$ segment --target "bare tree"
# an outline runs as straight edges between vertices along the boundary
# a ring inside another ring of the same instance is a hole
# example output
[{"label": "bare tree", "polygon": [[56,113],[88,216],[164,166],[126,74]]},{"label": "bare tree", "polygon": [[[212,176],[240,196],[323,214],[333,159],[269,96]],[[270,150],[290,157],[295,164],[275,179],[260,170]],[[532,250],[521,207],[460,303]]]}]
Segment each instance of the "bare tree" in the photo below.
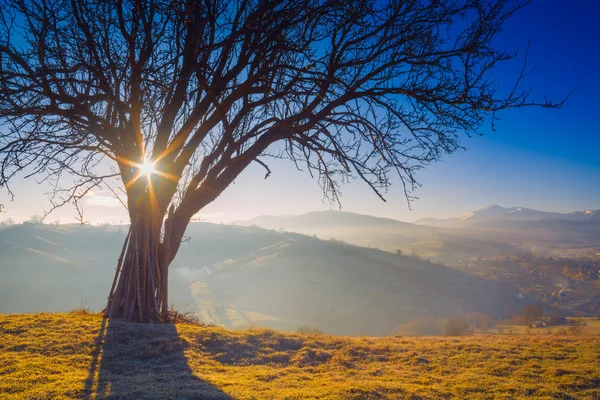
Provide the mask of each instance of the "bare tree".
[{"label": "bare tree", "polygon": [[178,250],[190,218],[218,197],[251,162],[261,165],[269,176],[268,157],[288,158],[317,177],[330,200],[338,202],[338,184],[350,176],[359,177],[382,199],[393,174],[399,177],[408,199],[416,184],[415,170],[460,147],[459,134],[478,134],[484,122],[493,122],[499,110],[532,105],[556,107],[554,100],[535,101],[517,87],[528,71],[524,68],[509,88],[501,88],[491,72],[497,64],[514,57],[494,47],[492,42],[504,23],[525,2],[498,0],[113,0],[0,0],[0,186],[10,191],[9,181],[18,174],[48,180],[53,186],[51,198],[54,207],[78,201],[93,188],[108,187],[122,197],[131,221],[105,314],[137,321],[155,321],[167,318],[167,270]]}]

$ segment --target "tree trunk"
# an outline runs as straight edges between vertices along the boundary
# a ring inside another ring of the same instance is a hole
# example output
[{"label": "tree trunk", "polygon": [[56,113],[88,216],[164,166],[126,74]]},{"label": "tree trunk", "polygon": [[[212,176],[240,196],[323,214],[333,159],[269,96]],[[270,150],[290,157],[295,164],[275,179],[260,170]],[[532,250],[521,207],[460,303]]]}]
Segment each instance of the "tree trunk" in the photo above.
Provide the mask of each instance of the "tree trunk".
[{"label": "tree trunk", "polygon": [[135,213],[118,262],[117,269],[104,314],[110,318],[116,318],[138,322],[168,322],[168,267],[172,259],[169,253],[169,246],[171,229],[169,229],[170,218],[167,220],[162,241],[161,237],[162,223],[164,216],[145,195]]}]

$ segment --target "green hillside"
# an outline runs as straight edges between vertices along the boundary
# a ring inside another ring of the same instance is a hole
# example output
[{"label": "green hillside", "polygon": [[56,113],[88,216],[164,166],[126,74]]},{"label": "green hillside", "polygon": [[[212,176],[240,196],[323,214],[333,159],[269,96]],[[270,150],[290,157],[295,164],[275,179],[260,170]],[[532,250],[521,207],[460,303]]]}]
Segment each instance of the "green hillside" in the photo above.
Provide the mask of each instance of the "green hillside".
[{"label": "green hillside", "polygon": [[187,324],[167,325],[144,325],[107,322],[97,315],[81,314],[17,314],[0,316],[0,399],[78,399],[82,398],[147,399],[414,399],[486,398],[600,399],[600,342],[597,337],[509,336],[481,336],[458,338],[359,338],[290,334],[263,329],[236,331]]}]

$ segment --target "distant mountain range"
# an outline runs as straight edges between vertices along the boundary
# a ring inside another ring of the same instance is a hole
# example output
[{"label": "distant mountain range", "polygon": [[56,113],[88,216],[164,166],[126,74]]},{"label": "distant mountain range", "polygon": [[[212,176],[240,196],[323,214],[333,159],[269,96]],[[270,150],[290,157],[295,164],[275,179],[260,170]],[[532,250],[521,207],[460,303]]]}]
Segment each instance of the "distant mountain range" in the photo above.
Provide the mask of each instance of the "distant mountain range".
[{"label": "distant mountain range", "polygon": [[415,221],[416,224],[442,227],[491,227],[492,224],[486,224],[483,222],[490,221],[508,220],[513,221],[529,221],[556,220],[578,222],[600,222],[600,210],[589,210],[566,213],[547,212],[521,207],[509,207],[507,208],[492,204],[477,210],[468,212],[458,217],[445,219],[425,218]]},{"label": "distant mountain range", "polygon": [[300,231],[303,229],[313,229],[323,227],[330,228],[334,227],[345,228],[359,227],[363,228],[392,229],[427,231],[427,229],[408,222],[404,222],[388,218],[384,218],[361,214],[339,211],[317,211],[299,215],[273,216],[260,216],[247,220],[234,221],[234,224],[245,226],[257,226],[268,229],[279,229]]},{"label": "distant mountain range", "polygon": [[374,227],[388,229],[398,229],[414,231],[429,231],[422,226],[449,227],[454,228],[477,227],[477,224],[486,221],[508,220],[513,221],[529,221],[556,220],[578,222],[600,222],[600,210],[589,210],[566,213],[549,212],[520,207],[502,207],[498,205],[492,204],[476,210],[467,212],[460,216],[445,219],[429,218],[423,218],[410,223],[392,219],[341,211],[317,211],[299,215],[274,216],[270,215],[259,216],[246,220],[239,220],[234,222],[235,225],[250,226],[254,225],[268,229],[292,229],[296,230],[306,228],[314,229],[320,227]]},{"label": "distant mountain range", "polygon": [[403,247],[413,246],[417,233],[420,241],[425,235],[458,237],[468,235],[474,242],[483,237],[481,232],[494,235],[494,239],[506,238],[510,239],[550,241],[593,241],[600,240],[600,210],[590,210],[567,213],[548,212],[519,207],[506,208],[496,205],[491,205],[469,212],[457,217],[445,219],[425,218],[409,223],[391,219],[338,211],[326,211],[312,212],[295,216],[261,216],[243,221],[236,221],[235,225],[252,226],[315,235],[325,238],[333,237],[363,246],[380,246],[388,250],[392,250],[385,242]]}]

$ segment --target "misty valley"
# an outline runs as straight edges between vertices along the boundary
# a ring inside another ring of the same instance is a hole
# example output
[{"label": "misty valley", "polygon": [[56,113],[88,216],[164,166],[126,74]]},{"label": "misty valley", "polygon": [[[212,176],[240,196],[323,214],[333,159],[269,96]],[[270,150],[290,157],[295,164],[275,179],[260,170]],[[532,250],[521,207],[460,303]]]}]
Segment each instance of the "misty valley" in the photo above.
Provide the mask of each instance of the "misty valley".
[{"label": "misty valley", "polygon": [[[204,322],[239,329],[258,325],[292,332],[305,326],[336,335],[390,335],[417,320],[484,313],[497,320],[505,320],[521,313],[525,306],[542,304],[548,315],[596,317],[600,310],[600,213],[595,211],[569,214],[558,214],[491,206],[448,220],[422,220],[414,224],[363,215],[333,211],[283,217],[260,217],[228,225],[194,222],[189,225],[180,252],[170,268],[169,299],[176,310],[194,314]],[[0,313],[27,313],[45,311],[66,311],[80,307],[99,312],[105,305],[106,297],[127,226],[53,225],[27,222],[22,224],[6,225],[0,230]]]}]

